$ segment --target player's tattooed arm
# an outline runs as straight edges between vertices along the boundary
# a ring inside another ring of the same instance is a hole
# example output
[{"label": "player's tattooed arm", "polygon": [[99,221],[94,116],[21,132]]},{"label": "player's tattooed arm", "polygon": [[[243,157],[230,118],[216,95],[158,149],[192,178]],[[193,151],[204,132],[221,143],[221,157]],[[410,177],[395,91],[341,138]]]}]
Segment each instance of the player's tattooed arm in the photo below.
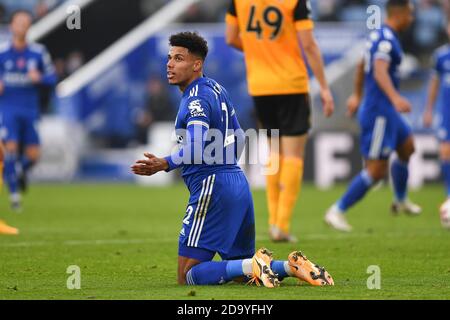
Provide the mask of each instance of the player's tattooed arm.
[{"label": "player's tattooed arm", "polygon": [[139,175],[150,176],[158,172],[167,170],[169,166],[167,160],[163,158],[159,158],[152,154],[147,152],[143,155],[147,158],[145,159],[137,160],[134,165],[130,166],[133,173]]},{"label": "player's tattooed arm", "polygon": [[354,82],[354,91],[347,101],[347,116],[352,117],[358,109],[362,99],[364,82],[364,59],[365,58],[361,59],[356,68],[356,70]]},{"label": "player's tattooed arm", "polygon": [[389,70],[390,62],[382,59],[375,59],[374,64],[374,77],[378,85],[381,89],[386,95],[389,99],[397,111],[402,113],[411,112],[411,104],[406,98],[402,97],[395,87],[389,75]]}]

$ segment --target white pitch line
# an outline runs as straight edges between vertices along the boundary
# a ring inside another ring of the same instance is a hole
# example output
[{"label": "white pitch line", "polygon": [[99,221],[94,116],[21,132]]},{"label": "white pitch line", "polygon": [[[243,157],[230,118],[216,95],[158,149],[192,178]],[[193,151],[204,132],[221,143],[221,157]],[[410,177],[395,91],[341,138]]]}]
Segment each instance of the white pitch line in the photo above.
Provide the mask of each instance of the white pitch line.
[{"label": "white pitch line", "polygon": [[[134,244],[153,243],[153,244],[178,242],[175,236],[174,238],[142,239],[113,239],[91,240],[68,240],[60,242],[54,241],[19,242],[13,243],[0,243],[0,247],[28,247],[51,246],[59,246],[57,245],[66,246],[101,245],[130,244]],[[322,234],[310,234],[302,237],[302,240],[323,240],[350,237],[346,234],[336,234],[331,236]],[[270,239],[267,237],[260,237],[256,237],[256,241],[267,241]]]},{"label": "white pitch line", "polygon": [[95,245],[103,245],[126,244],[131,244],[154,243],[169,243],[177,240],[173,239],[105,239],[101,240],[69,240],[60,242],[52,241],[23,242],[11,243],[6,243],[0,244],[0,247],[23,247],[46,246],[56,246],[60,245],[65,246],[72,246]]},{"label": "white pitch line", "polygon": [[[0,243],[0,248],[15,247],[30,247],[53,246],[80,246],[103,245],[142,244],[149,243],[153,244],[172,243],[176,243],[178,239],[176,236],[172,238],[144,239],[112,239],[90,240],[67,240],[59,242],[57,241],[35,241],[8,243]],[[412,236],[441,236],[441,234],[431,233],[426,232],[414,233],[390,232],[382,234],[375,231],[372,233],[352,233],[318,234],[307,234],[299,237],[301,241],[328,240],[332,240],[351,239],[371,237],[380,238],[380,237],[389,238],[402,238]],[[268,237],[257,236],[255,241],[269,241]]]}]

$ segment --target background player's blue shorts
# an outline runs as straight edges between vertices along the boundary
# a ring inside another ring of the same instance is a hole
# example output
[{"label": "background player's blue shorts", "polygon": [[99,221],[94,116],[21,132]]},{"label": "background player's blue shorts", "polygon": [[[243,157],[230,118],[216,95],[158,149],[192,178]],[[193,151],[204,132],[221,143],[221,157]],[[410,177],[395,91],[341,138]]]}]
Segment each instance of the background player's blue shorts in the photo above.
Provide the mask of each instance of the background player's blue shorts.
[{"label": "background player's blue shorts", "polygon": [[396,111],[392,110],[392,112],[378,113],[360,112],[359,117],[359,121],[361,129],[361,152],[365,159],[387,159],[393,151],[403,144],[412,133],[410,128],[408,125]]},{"label": "background player's blue shorts", "polygon": [[225,260],[243,258],[251,258],[255,251],[255,227],[253,202],[248,182],[243,172],[221,172],[213,174],[190,186],[191,194],[179,239],[179,255],[203,261],[211,260],[216,252]]},{"label": "background player's blue shorts", "polygon": [[0,139],[5,142],[12,141],[25,145],[40,145],[39,137],[37,132],[38,114],[32,110],[29,110],[25,109],[19,109],[4,111],[0,111]]}]

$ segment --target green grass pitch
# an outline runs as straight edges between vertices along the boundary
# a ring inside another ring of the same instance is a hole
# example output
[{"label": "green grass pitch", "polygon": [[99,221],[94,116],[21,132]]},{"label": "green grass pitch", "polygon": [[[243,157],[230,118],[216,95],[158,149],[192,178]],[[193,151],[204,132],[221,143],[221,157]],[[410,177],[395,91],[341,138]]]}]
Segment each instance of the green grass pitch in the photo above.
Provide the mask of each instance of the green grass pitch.
[{"label": "green grass pitch", "polygon": [[[25,211],[20,214],[12,213],[9,209],[4,190],[0,207],[0,217],[12,225],[20,227],[20,236],[0,236],[0,299],[280,299],[450,299],[450,232],[441,228],[438,216],[438,206],[443,199],[443,186],[433,185],[411,194],[412,199],[423,205],[424,211],[422,217],[391,216],[389,212],[391,193],[387,186],[370,192],[366,198],[349,212],[349,220],[355,230],[349,234],[342,234],[328,228],[323,222],[324,211],[345,190],[343,185],[327,191],[320,191],[312,186],[305,185],[295,211],[292,226],[293,231],[299,238],[299,244],[273,244],[268,240],[266,224],[267,217],[264,190],[253,190],[256,215],[257,247],[265,246],[272,250],[275,258],[284,260],[291,251],[300,249],[314,262],[324,265],[334,278],[335,287],[313,287],[297,283],[296,279],[286,279],[280,288],[274,289],[232,283],[220,286],[180,286],[176,285],[177,241],[188,193],[182,184],[173,187],[148,188],[131,185],[34,185],[25,198]],[[78,265],[81,271],[81,290],[67,290],[67,268],[71,265]],[[381,273],[381,289],[368,290],[367,285],[367,268],[372,265],[379,266]]]}]

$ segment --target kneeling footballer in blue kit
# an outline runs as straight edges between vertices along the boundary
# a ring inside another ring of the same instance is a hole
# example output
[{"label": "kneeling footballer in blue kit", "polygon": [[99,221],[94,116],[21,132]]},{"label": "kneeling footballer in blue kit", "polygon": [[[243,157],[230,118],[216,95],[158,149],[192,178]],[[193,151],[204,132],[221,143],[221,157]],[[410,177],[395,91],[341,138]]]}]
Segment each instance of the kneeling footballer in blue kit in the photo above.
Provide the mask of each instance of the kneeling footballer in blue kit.
[{"label": "kneeling footballer in blue kit", "polygon": [[[248,182],[237,161],[245,136],[241,129],[232,103],[226,90],[214,80],[203,75],[203,66],[208,50],[207,42],[195,32],[181,32],[170,37],[170,46],[167,65],[167,76],[169,84],[178,86],[183,93],[175,125],[177,140],[181,146],[180,150],[167,157],[159,158],[149,153],[144,154],[146,159],[136,161],[132,168],[134,174],[150,176],[160,171],[170,171],[181,167],[183,179],[191,193],[179,238],[178,265],[178,283],[192,285],[215,285],[246,278],[253,282],[269,287],[277,287],[283,278],[291,276],[296,277],[313,285],[333,285],[333,279],[324,269],[312,263],[299,251],[292,252],[287,261],[273,261],[271,252],[264,248],[255,251],[255,226],[253,202]],[[211,261],[216,254],[220,255],[223,261]]]}]

